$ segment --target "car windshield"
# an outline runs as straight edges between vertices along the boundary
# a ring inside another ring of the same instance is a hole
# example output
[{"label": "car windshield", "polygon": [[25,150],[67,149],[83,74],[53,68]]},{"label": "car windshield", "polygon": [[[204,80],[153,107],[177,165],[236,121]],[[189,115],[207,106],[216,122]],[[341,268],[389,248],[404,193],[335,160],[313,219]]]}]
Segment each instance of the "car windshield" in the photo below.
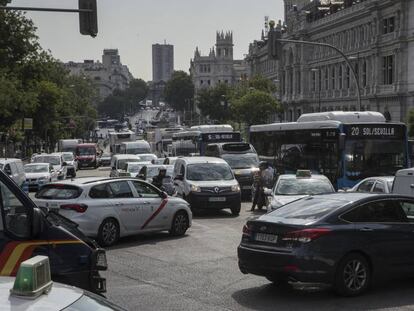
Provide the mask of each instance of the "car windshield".
[{"label": "car windshield", "polygon": [[293,179],[281,179],[277,184],[275,191],[275,195],[311,195],[329,193],[335,192],[332,186],[328,180],[312,179],[313,178],[305,179],[295,178]]},{"label": "car windshield", "polygon": [[49,166],[47,165],[26,165],[24,168],[25,173],[45,173],[49,172]]},{"label": "car windshield", "polygon": [[230,166],[233,169],[254,168],[258,168],[259,160],[257,155],[253,153],[250,154],[223,154],[222,157]]},{"label": "car windshield", "polygon": [[127,172],[132,173],[138,173],[142,168],[145,164],[134,163],[130,163],[130,161],[127,165]]},{"label": "car windshield", "polygon": [[142,161],[146,161],[150,162],[155,159],[156,159],[158,158],[154,155],[141,155],[143,154],[139,155]]},{"label": "car windshield", "polygon": [[59,165],[61,164],[60,159],[60,157],[56,156],[36,156],[33,160],[34,163],[49,163],[53,165]]},{"label": "car windshield", "polygon": [[96,149],[92,147],[88,147],[86,148],[78,148],[77,155],[83,156],[90,155],[95,155],[96,153]]},{"label": "car windshield", "polygon": [[231,180],[234,178],[231,170],[229,166],[225,164],[219,163],[202,163],[198,164],[192,164],[188,165],[187,176],[187,180],[198,181],[212,181],[227,180]]},{"label": "car windshield", "polygon": [[334,200],[322,196],[318,197],[309,197],[287,204],[276,210],[266,215],[272,217],[279,219],[289,220],[299,220],[314,221],[318,220],[327,215],[333,211],[345,205],[348,201]]},{"label": "car windshield", "polygon": [[147,148],[130,148],[132,149],[127,149],[126,153],[131,154],[139,154],[148,153],[150,150]]},{"label": "car windshield", "polygon": [[138,159],[120,159],[119,161],[118,159],[117,169],[123,170],[126,171],[127,169],[127,163],[130,162],[139,162],[142,160]]},{"label": "car windshield", "polygon": [[74,159],[74,158],[73,154],[69,153],[65,154],[63,154],[63,160],[66,161],[73,161]]}]

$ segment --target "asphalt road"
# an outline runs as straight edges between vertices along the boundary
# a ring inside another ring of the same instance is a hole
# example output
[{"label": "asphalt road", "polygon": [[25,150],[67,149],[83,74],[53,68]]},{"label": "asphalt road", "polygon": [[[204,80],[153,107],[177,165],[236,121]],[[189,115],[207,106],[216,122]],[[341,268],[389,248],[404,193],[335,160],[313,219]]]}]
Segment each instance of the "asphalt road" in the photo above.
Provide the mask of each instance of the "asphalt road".
[{"label": "asphalt road", "polygon": [[[248,218],[260,215],[247,211],[250,203],[244,203],[240,217],[233,217],[228,211],[201,214],[194,217],[193,225],[183,238],[172,238],[166,233],[136,236],[122,239],[117,245],[107,250],[109,268],[105,274],[108,289],[107,298],[130,310],[296,310],[414,310],[414,279],[399,281],[391,281],[386,284],[379,284],[363,297],[347,298],[338,297],[330,289],[311,286],[302,286],[296,285],[291,288],[279,288],[270,284],[266,279],[250,275],[242,275],[238,269],[236,249],[241,237],[242,227]],[[78,176],[109,176],[109,170],[85,170],[79,172]]]}]

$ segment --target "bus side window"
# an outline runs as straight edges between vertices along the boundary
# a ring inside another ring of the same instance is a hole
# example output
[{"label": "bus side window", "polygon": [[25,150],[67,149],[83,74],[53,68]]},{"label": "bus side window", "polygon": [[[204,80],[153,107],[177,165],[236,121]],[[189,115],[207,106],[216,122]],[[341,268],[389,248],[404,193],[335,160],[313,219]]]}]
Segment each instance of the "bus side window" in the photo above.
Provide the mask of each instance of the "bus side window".
[{"label": "bus side window", "polygon": [[29,208],[22,204],[20,200],[0,181],[1,195],[1,201],[3,212],[3,225],[6,231],[10,232],[10,233],[19,238],[29,238],[31,233],[31,226],[30,213]]}]

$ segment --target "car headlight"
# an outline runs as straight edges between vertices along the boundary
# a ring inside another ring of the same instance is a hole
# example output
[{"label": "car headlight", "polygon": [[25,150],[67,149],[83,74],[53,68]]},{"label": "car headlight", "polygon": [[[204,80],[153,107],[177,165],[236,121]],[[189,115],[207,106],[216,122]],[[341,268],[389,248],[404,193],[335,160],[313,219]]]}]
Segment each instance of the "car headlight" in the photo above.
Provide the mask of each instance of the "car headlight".
[{"label": "car headlight", "polygon": [[40,182],[44,182],[48,181],[49,178],[45,176],[41,177],[37,180]]},{"label": "car headlight", "polygon": [[201,192],[201,188],[200,187],[195,185],[191,185],[191,192]]},{"label": "car headlight", "polygon": [[234,185],[231,187],[231,191],[234,192],[240,192],[240,186],[238,185]]}]

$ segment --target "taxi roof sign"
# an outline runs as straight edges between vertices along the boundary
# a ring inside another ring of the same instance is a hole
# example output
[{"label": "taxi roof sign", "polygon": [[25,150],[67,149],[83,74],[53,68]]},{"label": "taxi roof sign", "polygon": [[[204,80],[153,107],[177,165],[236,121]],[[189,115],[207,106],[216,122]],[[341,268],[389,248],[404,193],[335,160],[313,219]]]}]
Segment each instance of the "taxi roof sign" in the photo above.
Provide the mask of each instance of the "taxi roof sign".
[{"label": "taxi roof sign", "polygon": [[53,284],[51,278],[49,258],[45,256],[36,256],[21,263],[14,284],[13,289],[10,289],[11,295],[18,296],[23,298],[34,299],[41,295],[49,292]]},{"label": "taxi roof sign", "polygon": [[311,178],[312,176],[311,171],[309,170],[297,170],[296,175],[297,178]]}]

